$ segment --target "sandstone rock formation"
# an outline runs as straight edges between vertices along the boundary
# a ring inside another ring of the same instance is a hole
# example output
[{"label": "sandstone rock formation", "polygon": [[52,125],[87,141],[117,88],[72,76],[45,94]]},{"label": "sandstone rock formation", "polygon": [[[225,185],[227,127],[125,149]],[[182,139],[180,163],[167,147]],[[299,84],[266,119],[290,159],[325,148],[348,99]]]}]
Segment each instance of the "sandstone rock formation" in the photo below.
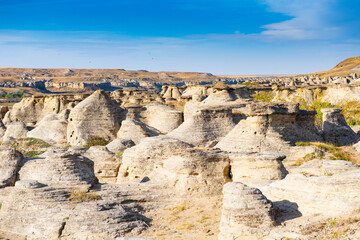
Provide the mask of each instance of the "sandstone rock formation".
[{"label": "sandstone rock formation", "polygon": [[162,134],[165,134],[177,128],[183,121],[182,112],[175,109],[171,107],[161,104],[149,104],[144,107],[145,108],[140,114],[142,122],[151,127],[154,128]]},{"label": "sandstone rock formation", "polygon": [[106,146],[107,149],[115,153],[119,153],[124,151],[126,149],[134,146],[135,145],[133,141],[128,139],[124,139],[119,138],[115,139],[108,144]]},{"label": "sandstone rock formation", "polygon": [[57,95],[53,96],[33,96],[30,98],[25,98],[20,102],[15,104],[9,112],[7,112],[3,120],[5,125],[7,125],[12,122],[24,122],[26,125],[33,126],[45,116],[49,114],[57,114],[64,110],[68,108],[71,109],[75,105],[84,99],[87,95]]},{"label": "sandstone rock formation", "polygon": [[128,139],[132,141],[136,144],[140,144],[139,143],[143,138],[160,135],[158,134],[160,133],[155,130],[156,129],[152,129],[147,126],[143,123],[139,121],[135,120],[126,120],[122,121],[121,126],[118,132],[117,133],[117,138]]},{"label": "sandstone rock formation", "polygon": [[218,141],[227,134],[230,130],[234,128],[235,124],[235,120],[231,110],[226,109],[222,108],[208,108],[198,110],[190,117],[185,120],[178,128],[167,134],[170,138],[175,138],[193,145],[198,146],[207,146],[210,144],[216,143]]},{"label": "sandstone rock formation", "polygon": [[67,119],[65,117],[58,114],[50,114],[45,116],[42,120],[37,123],[34,129],[33,129],[27,133],[27,137],[30,137],[40,139],[46,142],[52,143],[56,143],[62,140],[66,140],[67,123]]},{"label": "sandstone rock formation", "polygon": [[250,104],[246,108],[238,109],[239,113],[248,117],[244,120],[241,120],[216,146],[214,146],[226,151],[239,152],[265,152],[267,151],[287,154],[288,149],[297,142],[308,142],[323,141],[315,127],[314,122],[314,117],[315,113],[310,111],[303,111],[298,109],[297,105],[272,105]]},{"label": "sandstone rock formation", "polygon": [[24,162],[19,172],[19,180],[33,180],[51,186],[68,186],[70,187],[82,185],[91,185],[96,184],[97,180],[94,174],[94,163],[89,159],[78,154],[73,154],[65,152],[65,153],[54,154],[49,156],[45,158],[41,158],[29,159]]},{"label": "sandstone rock formation", "polygon": [[225,183],[231,181],[229,158],[226,153],[220,151],[212,150],[184,149],[186,150],[179,150],[175,151],[165,160],[155,165],[154,170],[148,177],[150,181],[157,181],[165,183],[177,194],[184,196],[194,195],[203,196],[209,195],[207,196],[221,195],[222,188]]},{"label": "sandstone rock formation", "polygon": [[285,159],[285,155],[268,152],[266,153],[229,153],[230,160],[232,179],[235,182],[243,182],[261,180],[280,180],[286,176],[287,172],[281,161]]},{"label": "sandstone rock formation", "polygon": [[170,138],[166,136],[158,136],[156,137],[146,138],[142,139],[139,144],[131,148],[125,150],[122,156],[122,162],[120,167],[118,176],[117,183],[127,182],[136,180],[140,181],[144,177],[148,175],[154,168],[154,164],[160,163],[164,160],[174,152],[179,149],[185,149],[193,146],[177,139]]},{"label": "sandstone rock formation", "polygon": [[5,133],[6,132],[6,128],[3,123],[1,119],[0,120],[0,137],[2,137]]},{"label": "sandstone rock formation", "polygon": [[116,157],[115,153],[111,152],[104,146],[92,146],[82,155],[88,158],[94,162],[94,171],[95,175],[99,180],[99,182],[115,183],[118,174],[118,170],[120,166],[120,158]]},{"label": "sandstone rock formation", "polygon": [[7,186],[14,186],[16,178],[16,175],[19,168],[20,163],[23,157],[22,154],[14,149],[2,147],[0,150],[0,188],[3,188]]},{"label": "sandstone rock formation", "polygon": [[6,142],[12,139],[19,138],[25,138],[27,134],[28,131],[26,125],[22,122],[13,122],[7,126],[7,128],[5,132],[2,140],[5,142]]},{"label": "sandstone rock formation", "polygon": [[249,187],[239,182],[232,182],[224,185],[223,194],[224,194],[223,203],[222,216],[221,216],[219,240],[242,239],[246,240],[253,239],[261,239],[269,233],[271,227],[275,226],[275,217],[271,202],[263,195],[259,189]]},{"label": "sandstone rock formation", "polygon": [[335,160],[319,159],[315,159],[304,163],[300,166],[291,170],[291,173],[306,173],[307,176],[332,176],[332,175],[348,171],[360,169],[360,166],[352,162],[341,160]]},{"label": "sandstone rock formation", "polygon": [[298,209],[303,215],[322,214],[333,215],[350,213],[358,209],[360,202],[359,191],[360,193],[360,185],[358,180],[360,172],[360,170],[352,170],[330,176],[308,177],[302,174],[288,174],[285,179],[272,183],[265,194],[273,201],[287,200],[295,203],[298,205]]},{"label": "sandstone rock formation", "polygon": [[71,111],[69,117],[69,121],[67,131],[67,140],[72,145],[85,145],[91,137],[100,137],[106,140],[112,140],[116,138],[116,134],[120,127],[120,115],[121,109],[115,101],[111,100],[109,96],[103,91],[98,90],[90,96],[74,107]]},{"label": "sandstone rock formation", "polygon": [[344,117],[341,113],[342,109],[330,108],[325,108],[321,109],[323,114],[323,134],[326,142],[329,142],[337,146],[351,145],[359,141],[359,137],[347,124]]}]

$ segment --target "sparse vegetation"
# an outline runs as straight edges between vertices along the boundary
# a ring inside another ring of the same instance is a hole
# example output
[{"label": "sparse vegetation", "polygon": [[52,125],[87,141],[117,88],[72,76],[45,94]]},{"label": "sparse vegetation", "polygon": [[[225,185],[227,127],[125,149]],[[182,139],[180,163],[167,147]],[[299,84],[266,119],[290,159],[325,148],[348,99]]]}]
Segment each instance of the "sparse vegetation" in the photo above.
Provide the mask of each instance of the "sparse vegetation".
[{"label": "sparse vegetation", "polygon": [[43,151],[26,151],[22,152],[24,157],[29,158],[36,158],[37,156],[42,154],[43,153],[45,152]]},{"label": "sparse vegetation", "polygon": [[259,83],[255,82],[244,82],[242,83],[238,83],[238,85],[243,85],[247,86],[252,85],[259,85]]},{"label": "sparse vegetation", "polygon": [[[351,239],[349,238],[353,233],[354,235],[354,230],[351,228],[359,223],[359,219],[356,217],[348,217],[346,218],[329,218],[324,221],[315,223],[308,226],[302,228],[302,234],[306,235],[310,235],[314,234],[322,239]],[[315,238],[318,239],[320,238]]]},{"label": "sparse vegetation", "polygon": [[182,223],[176,226],[176,230],[185,230],[190,229],[193,225],[191,223],[187,222],[186,223]]},{"label": "sparse vegetation", "polygon": [[94,136],[90,137],[90,138],[85,146],[85,147],[90,148],[92,146],[104,146],[108,144],[109,142],[109,141],[101,137],[95,136]]},{"label": "sparse vegetation", "polygon": [[20,138],[18,139],[14,139],[10,141],[10,147],[15,149],[21,152],[24,156],[24,157],[31,158],[35,158],[43,153],[52,145],[40,139],[32,138]]},{"label": "sparse vegetation", "polygon": [[19,91],[14,92],[10,92],[8,93],[4,92],[0,93],[0,98],[11,99],[21,98],[24,97],[24,91],[21,89],[17,90]]},{"label": "sparse vegetation", "polygon": [[321,108],[338,108],[342,109],[342,112],[348,125],[352,126],[355,125],[360,125],[360,103],[356,101],[346,101],[340,104],[334,105],[329,102],[324,100],[323,95],[320,89],[315,89],[313,93],[313,97],[314,99],[313,103],[308,102],[303,98],[298,97],[295,102],[299,104],[299,108],[302,110],[309,110],[316,111],[315,120],[315,124],[317,127],[321,127],[322,121],[322,115]]},{"label": "sparse vegetation", "polygon": [[292,166],[299,166],[305,162],[315,159],[325,159],[325,158],[333,160],[341,160],[350,161],[356,163],[356,160],[352,158],[350,154],[346,151],[340,147],[337,147],[331,144],[320,143],[302,142],[296,142],[295,145],[298,146],[315,146],[315,152],[312,152],[305,155],[302,159],[298,159]]},{"label": "sparse vegetation", "polygon": [[102,198],[94,191],[88,192],[80,190],[72,190],[70,195],[68,199],[68,201],[77,202],[75,203],[81,202],[85,202],[101,200]]},{"label": "sparse vegetation", "polygon": [[34,138],[25,138],[26,143],[24,144],[27,146],[34,146],[36,145],[40,147],[41,148],[46,148],[51,146],[51,145],[42,140]]},{"label": "sparse vegetation", "polygon": [[272,92],[270,91],[268,92],[260,92],[256,93],[255,97],[253,98],[256,100],[266,102],[271,102],[273,98]]}]

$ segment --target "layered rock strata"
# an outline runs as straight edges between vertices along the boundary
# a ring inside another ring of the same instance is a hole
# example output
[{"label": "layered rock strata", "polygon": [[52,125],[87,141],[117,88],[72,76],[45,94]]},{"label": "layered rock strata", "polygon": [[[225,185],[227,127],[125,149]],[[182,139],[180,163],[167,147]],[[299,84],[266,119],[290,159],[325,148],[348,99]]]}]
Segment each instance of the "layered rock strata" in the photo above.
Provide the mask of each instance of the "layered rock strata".
[{"label": "layered rock strata", "polygon": [[239,182],[232,182],[224,185],[223,194],[224,194],[221,220],[220,225],[220,233],[218,237],[219,240],[244,239],[245,240],[261,239],[268,234],[270,230],[275,224],[275,214],[271,202],[263,195],[259,189],[249,187]]}]

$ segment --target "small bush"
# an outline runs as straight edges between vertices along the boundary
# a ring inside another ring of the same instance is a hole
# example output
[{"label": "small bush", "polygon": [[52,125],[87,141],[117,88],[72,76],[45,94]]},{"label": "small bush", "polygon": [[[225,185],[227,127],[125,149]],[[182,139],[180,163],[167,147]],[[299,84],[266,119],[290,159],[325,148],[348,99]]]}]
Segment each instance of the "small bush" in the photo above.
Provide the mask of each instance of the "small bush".
[{"label": "small bush", "polygon": [[40,155],[46,151],[24,151],[23,154],[24,157],[29,158],[35,158],[39,155]]},{"label": "small bush", "polygon": [[92,146],[104,146],[108,144],[110,142],[101,137],[95,136],[93,136],[91,137],[90,138],[85,146],[85,147],[90,148]]},{"label": "small bush", "polygon": [[272,93],[273,92],[259,92],[255,95],[254,99],[257,100],[265,102],[271,102],[273,98]]},{"label": "small bush", "polygon": [[36,145],[41,148],[46,148],[51,146],[51,145],[44,141],[39,139],[33,138],[25,138],[24,140],[26,141],[25,145],[28,146],[32,146]]},{"label": "small bush", "polygon": [[97,193],[93,191],[89,192],[78,190],[72,190],[72,191],[68,199],[68,201],[77,202],[86,202],[99,200],[103,199]]}]

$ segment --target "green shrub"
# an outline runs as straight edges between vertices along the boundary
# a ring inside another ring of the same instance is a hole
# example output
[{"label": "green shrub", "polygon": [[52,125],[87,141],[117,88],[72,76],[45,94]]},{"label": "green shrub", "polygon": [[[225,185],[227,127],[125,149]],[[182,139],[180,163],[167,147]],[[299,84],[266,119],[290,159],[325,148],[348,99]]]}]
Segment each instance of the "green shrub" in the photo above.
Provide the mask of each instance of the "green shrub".
[{"label": "green shrub", "polygon": [[24,151],[23,154],[24,157],[29,158],[35,158],[39,155],[45,152],[46,151]]},{"label": "green shrub", "polygon": [[257,100],[265,102],[271,102],[273,98],[272,92],[259,92],[255,95],[254,99]]},{"label": "green shrub", "polygon": [[95,136],[94,136],[90,137],[90,138],[85,146],[85,147],[90,148],[92,146],[104,146],[108,144],[109,142],[109,141],[101,137]]},{"label": "green shrub", "polygon": [[39,139],[33,138],[25,138],[24,140],[26,141],[25,145],[28,146],[34,146],[36,145],[41,148],[46,148],[51,146],[51,145],[44,141]]},{"label": "green shrub", "polygon": [[19,91],[8,93],[4,92],[0,94],[0,98],[7,98],[5,99],[11,98],[9,99],[16,98],[20,98],[24,97],[24,91],[21,89],[17,90]]}]

